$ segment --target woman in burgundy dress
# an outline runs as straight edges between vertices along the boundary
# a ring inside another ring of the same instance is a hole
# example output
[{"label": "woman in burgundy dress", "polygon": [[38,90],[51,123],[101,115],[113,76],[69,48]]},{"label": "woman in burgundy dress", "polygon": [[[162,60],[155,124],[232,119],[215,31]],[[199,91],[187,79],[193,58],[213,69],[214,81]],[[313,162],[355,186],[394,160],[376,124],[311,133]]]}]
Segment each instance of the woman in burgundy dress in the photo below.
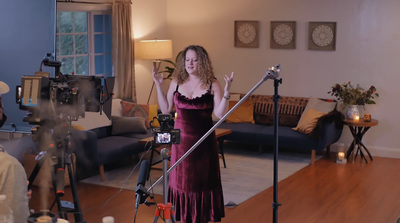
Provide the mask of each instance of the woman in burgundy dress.
[{"label": "woman in burgundy dress", "polygon": [[[190,45],[183,50],[178,59],[174,77],[165,96],[162,90],[163,75],[153,68],[153,78],[156,85],[159,105],[163,114],[169,114],[175,105],[177,115],[174,128],[181,130],[181,143],[172,145],[171,166],[184,154],[213,126],[212,113],[220,119],[228,110],[229,91],[233,80],[233,71],[230,76],[225,75],[225,86],[223,90],[213,73],[213,68],[207,52],[202,46]],[[212,133],[185,159],[169,174],[169,189],[168,194],[169,200],[175,207],[177,220],[183,222],[203,223],[211,221],[218,223],[225,214],[219,164],[218,152],[215,133]]]}]

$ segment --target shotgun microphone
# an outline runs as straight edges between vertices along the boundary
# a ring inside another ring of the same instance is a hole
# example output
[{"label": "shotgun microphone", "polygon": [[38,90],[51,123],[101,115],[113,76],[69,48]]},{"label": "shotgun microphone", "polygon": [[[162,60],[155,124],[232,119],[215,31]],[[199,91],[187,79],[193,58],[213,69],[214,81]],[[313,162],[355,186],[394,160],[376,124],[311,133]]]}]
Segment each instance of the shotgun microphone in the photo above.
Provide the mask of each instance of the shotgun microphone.
[{"label": "shotgun microphone", "polygon": [[136,191],[136,204],[135,206],[137,210],[139,205],[140,204],[144,203],[149,195],[146,188],[145,187],[145,183],[149,173],[149,161],[147,160],[143,160],[141,163],[141,165],[139,171],[138,179]]}]

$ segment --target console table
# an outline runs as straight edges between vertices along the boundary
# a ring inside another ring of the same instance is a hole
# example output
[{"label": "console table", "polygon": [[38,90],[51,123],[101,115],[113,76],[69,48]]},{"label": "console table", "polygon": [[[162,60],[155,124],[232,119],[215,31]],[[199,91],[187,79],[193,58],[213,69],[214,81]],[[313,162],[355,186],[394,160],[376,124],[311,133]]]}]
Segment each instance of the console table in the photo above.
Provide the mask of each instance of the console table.
[{"label": "console table", "polygon": [[364,135],[370,128],[371,127],[378,125],[378,121],[376,119],[372,119],[370,122],[366,122],[360,119],[359,121],[355,121],[351,119],[344,119],[344,124],[348,126],[350,130],[353,137],[353,141],[349,148],[347,152],[347,160],[353,152],[353,161],[355,160],[359,152],[362,158],[368,163],[368,161],[362,150],[364,149],[367,153],[371,161],[373,160],[372,156],[365,145],[362,143],[362,139]]}]

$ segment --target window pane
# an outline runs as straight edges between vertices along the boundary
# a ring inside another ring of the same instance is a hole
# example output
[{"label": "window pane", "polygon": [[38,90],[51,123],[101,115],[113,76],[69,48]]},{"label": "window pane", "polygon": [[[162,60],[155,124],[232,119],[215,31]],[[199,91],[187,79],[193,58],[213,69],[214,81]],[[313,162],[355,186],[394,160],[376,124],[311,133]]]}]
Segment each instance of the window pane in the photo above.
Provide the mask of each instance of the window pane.
[{"label": "window pane", "polygon": [[74,54],[73,47],[73,35],[63,35],[61,36],[60,37],[61,42],[60,47],[60,55],[64,56],[65,55],[72,55]]},{"label": "window pane", "polygon": [[85,12],[75,12],[75,33],[87,33],[87,13]]},{"label": "window pane", "polygon": [[97,55],[99,56],[95,56],[95,73],[96,75],[100,74],[104,74],[104,55]]},{"label": "window pane", "polygon": [[88,40],[87,35],[76,35],[75,38],[75,54],[87,54],[88,52]]},{"label": "window pane", "polygon": [[112,51],[112,35],[110,34],[106,34],[105,37],[105,53],[111,53]]},{"label": "window pane", "polygon": [[104,35],[102,34],[95,34],[94,37],[94,41],[95,53],[104,53]]},{"label": "window pane", "polygon": [[71,12],[60,12],[60,33],[72,33],[73,31],[73,13]]},{"label": "window pane", "polygon": [[104,32],[103,25],[103,15],[94,15],[94,32]]},{"label": "window pane", "polygon": [[107,77],[111,77],[112,75],[112,65],[111,54],[107,54],[106,56],[105,54],[105,73]]},{"label": "window pane", "polygon": [[88,62],[88,56],[78,56],[80,57],[76,57],[76,74],[83,75],[87,75],[89,74],[88,67],[89,67]]},{"label": "window pane", "polygon": [[67,58],[62,58],[62,62],[61,71],[62,74],[70,74],[74,73],[74,59],[73,57],[69,57]]},{"label": "window pane", "polygon": [[110,15],[104,15],[105,23],[105,32],[112,32],[112,16]]},{"label": "window pane", "polygon": [[60,42],[59,44],[60,39],[58,35],[56,35],[56,51],[55,49],[56,56],[59,55],[60,55],[59,50],[59,46]]}]

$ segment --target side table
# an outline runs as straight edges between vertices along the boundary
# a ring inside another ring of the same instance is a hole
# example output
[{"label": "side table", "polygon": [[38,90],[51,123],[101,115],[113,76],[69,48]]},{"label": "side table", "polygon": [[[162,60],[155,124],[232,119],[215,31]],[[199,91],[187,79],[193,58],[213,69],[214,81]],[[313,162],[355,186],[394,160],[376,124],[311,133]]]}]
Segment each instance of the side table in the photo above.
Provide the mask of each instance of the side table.
[{"label": "side table", "polygon": [[344,124],[348,126],[351,132],[353,137],[353,141],[349,148],[347,152],[347,160],[353,152],[353,161],[355,160],[359,152],[362,158],[368,163],[368,161],[362,150],[364,149],[367,153],[371,161],[373,160],[372,156],[365,145],[362,143],[362,139],[364,135],[370,128],[371,127],[376,126],[378,125],[378,121],[376,119],[372,119],[370,122],[366,122],[362,120],[356,121],[355,121],[351,119],[344,119]]}]

